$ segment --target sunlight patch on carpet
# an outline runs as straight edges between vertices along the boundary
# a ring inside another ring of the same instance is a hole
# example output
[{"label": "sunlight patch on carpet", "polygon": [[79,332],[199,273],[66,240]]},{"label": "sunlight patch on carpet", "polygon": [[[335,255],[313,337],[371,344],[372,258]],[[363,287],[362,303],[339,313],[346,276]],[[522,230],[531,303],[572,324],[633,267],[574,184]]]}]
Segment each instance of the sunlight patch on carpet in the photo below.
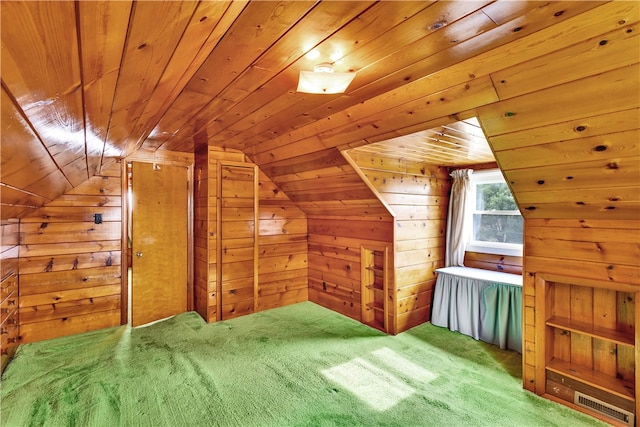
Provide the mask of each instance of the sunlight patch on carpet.
[{"label": "sunlight patch on carpet", "polygon": [[379,411],[384,411],[394,406],[402,400],[412,395],[415,391],[413,388],[407,385],[391,374],[379,368],[360,358],[355,358],[350,361],[345,363],[322,371],[323,376],[336,383],[353,394],[373,409]]},{"label": "sunlight patch on carpet", "polygon": [[388,368],[393,370],[405,376],[414,380],[426,383],[436,379],[438,375],[412,362],[396,352],[386,347],[385,347],[370,353],[377,358],[379,362],[383,364]]}]

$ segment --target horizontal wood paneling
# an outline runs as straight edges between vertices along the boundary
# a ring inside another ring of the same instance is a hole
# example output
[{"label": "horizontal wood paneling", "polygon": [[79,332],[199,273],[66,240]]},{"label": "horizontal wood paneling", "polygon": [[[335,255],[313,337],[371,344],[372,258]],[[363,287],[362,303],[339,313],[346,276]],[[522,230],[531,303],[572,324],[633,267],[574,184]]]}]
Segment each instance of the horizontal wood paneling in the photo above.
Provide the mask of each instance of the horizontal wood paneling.
[{"label": "horizontal wood paneling", "polygon": [[21,342],[19,324],[19,230],[19,220],[0,220],[0,278],[2,282],[0,288],[0,300],[2,307],[0,314],[0,320],[2,324],[2,339],[0,361],[0,374],[4,370],[16,351]]},{"label": "horizontal wood paneling", "polygon": [[87,314],[78,314],[81,310],[74,310],[74,315],[60,318],[21,325],[21,334],[23,342],[34,342],[58,337],[87,332],[94,330],[116,326],[120,324],[120,309],[110,309],[106,307],[102,307],[105,311],[98,311]]},{"label": "horizontal wood paneling", "polygon": [[[617,25],[603,27],[581,42],[512,66],[492,75],[502,101],[477,109],[481,122],[495,153],[498,162],[513,190],[521,211],[526,218],[635,219],[640,218],[640,186],[638,176],[638,144],[640,123],[637,114],[640,102],[635,94],[640,90],[640,83],[636,80],[640,58],[619,53],[626,43],[633,43],[637,38],[638,5],[622,4],[606,5],[607,13]],[[552,80],[544,78],[525,84],[533,76],[554,76]],[[616,60],[605,60],[608,55],[615,56]]]},{"label": "horizontal wood paneling", "polygon": [[[622,313],[613,300],[613,310],[608,305],[607,289],[588,288],[589,280],[598,280],[614,289],[622,284],[640,289],[640,259],[637,242],[640,235],[640,226],[637,221],[613,220],[527,219],[525,231],[525,264],[526,272],[523,290],[524,294],[525,313],[532,313],[524,316],[525,328],[524,338],[526,352],[524,386],[532,391],[536,385],[536,378],[531,373],[536,367],[535,325],[534,320],[536,287],[533,278],[534,274],[555,274],[575,277],[575,283],[584,282],[585,286],[575,287],[572,292],[587,292],[583,295],[567,294],[566,298],[556,295],[556,304],[565,303],[565,317],[569,317],[570,313],[587,317],[587,322],[596,321],[603,326],[611,322],[622,321],[630,315]],[[623,376],[635,364],[633,356],[625,358],[623,353],[618,359],[604,356],[589,352],[584,352],[585,356],[594,354],[594,358],[579,362],[603,372],[608,372],[615,377],[617,371]],[[576,362],[578,355],[572,351],[561,357]],[[590,303],[587,309],[583,309],[580,301],[588,296]],[[581,344],[574,342],[573,346],[579,349]],[[563,351],[558,343],[556,351]],[[556,310],[562,310],[562,306],[556,306]],[[630,322],[633,326],[633,314]],[[555,291],[560,292],[564,287]]]},{"label": "horizontal wood paneling", "polygon": [[260,168],[270,178],[277,187],[277,191],[283,191],[306,215],[332,215],[352,217],[356,216],[365,217],[388,215],[386,209],[363,180],[337,149],[328,149],[308,155],[293,157],[280,161],[270,162]]},{"label": "horizontal wood paneling", "polygon": [[205,321],[210,322],[216,321],[220,313],[218,309],[217,268],[218,257],[216,240],[218,232],[217,223],[217,164],[215,159],[210,159],[208,147],[204,146],[195,151],[194,160],[194,187],[193,191],[194,205],[194,309],[202,316]]},{"label": "horizontal wood paneling", "polygon": [[477,268],[514,274],[522,275],[522,266],[523,264],[522,257],[516,256],[509,256],[494,254],[472,252],[466,251],[464,258],[464,264],[466,267]]},{"label": "horizontal wood paneling", "polygon": [[[393,283],[393,246],[393,222],[390,216],[376,220],[345,217],[341,219],[327,219],[321,216],[309,216],[308,220],[309,234],[309,300],[357,320],[361,322],[361,270],[360,247],[364,246],[389,248],[389,283]],[[389,332],[393,333],[393,321],[391,323]],[[393,320],[391,311],[388,316]],[[389,298],[394,297],[390,292]]]},{"label": "horizontal wood paneling", "polygon": [[[525,388],[544,393],[545,386],[539,373],[545,370],[540,364],[544,357],[536,344],[549,339],[536,323],[537,309],[535,275],[547,273],[577,277],[575,281],[601,280],[612,285],[640,283],[639,251],[640,185],[638,150],[638,82],[638,55],[627,55],[626,45],[637,44],[638,4],[613,2],[584,14],[583,27],[575,26],[570,38],[587,30],[581,39],[527,61],[522,60],[490,75],[502,101],[477,109],[479,119],[525,219],[523,311],[523,383]],[[575,341],[568,347],[556,346],[557,356],[602,371],[624,376],[631,365],[637,370],[637,361],[622,354],[618,363],[609,355]],[[556,300],[565,302],[559,309],[590,320],[604,316],[615,319],[622,314],[586,286]],[[589,21],[603,23],[598,25],[586,25]],[[570,348],[571,354],[559,354]]]},{"label": "horizontal wood paneling", "polygon": [[[111,167],[104,169],[104,175],[98,175],[39,209],[24,219],[24,227],[20,250],[20,298],[20,316],[24,342],[31,342],[118,325],[121,318],[121,295],[123,283],[121,264],[121,238],[122,228],[120,163],[114,163]],[[95,224],[95,214],[102,214],[102,223]]]},{"label": "horizontal wood paneling", "polygon": [[361,169],[365,176],[395,216],[394,225],[394,297],[397,328],[397,333],[429,320],[432,298],[432,291],[435,284],[435,269],[444,266],[444,239],[446,228],[446,210],[449,196],[450,180],[447,169],[423,162],[395,158],[356,148],[347,153]]},{"label": "horizontal wood paneling", "polygon": [[307,221],[306,214],[291,201],[280,188],[273,183],[261,170],[259,176],[259,198],[258,277],[258,287],[257,310],[262,310],[308,300],[308,274]]},{"label": "horizontal wood paneling", "polygon": [[[195,232],[196,310],[209,322],[225,318],[235,317],[253,312],[308,300],[307,245],[307,216],[263,173],[259,171],[258,188],[258,234],[257,251],[253,247],[253,239],[246,236],[247,230],[254,231],[254,205],[250,198],[237,197],[253,193],[253,176],[243,173],[254,169],[225,168],[221,171],[223,192],[229,196],[219,200],[223,222],[219,223],[217,216],[218,192],[217,173],[218,161],[230,160],[231,164],[243,165],[244,156],[239,153],[226,152],[214,147],[196,150],[196,184],[194,189],[195,211]],[[218,280],[222,280],[222,306],[219,310]],[[218,277],[217,264],[220,260],[223,264],[222,275]],[[220,237],[224,250],[218,255],[217,248]],[[253,267],[254,255],[258,258],[256,272]],[[254,289],[253,275],[257,275],[257,289]]]},{"label": "horizontal wood paneling", "polygon": [[[308,215],[309,297],[355,318],[359,317],[359,277],[345,267],[358,261],[356,247],[367,242],[386,245],[394,240],[392,260],[402,263],[395,281],[416,281],[395,290],[407,300],[395,306],[395,329],[402,330],[427,316],[428,272],[441,262],[439,257],[419,269],[419,258],[434,258],[443,249],[443,187],[423,179],[382,182],[376,171],[370,174],[388,194],[385,203],[378,201],[378,190],[357,179],[358,174],[338,151],[401,136],[477,115],[525,218],[525,311],[524,376],[527,389],[535,378],[535,289],[530,274],[542,271],[594,277],[613,283],[638,282],[636,222],[640,219],[638,136],[638,27],[640,8],[637,2],[564,1],[552,2],[321,2],[317,3],[171,2],[131,3],[8,2],[2,9],[2,218],[25,217],[21,256],[25,256],[25,275],[56,275],[76,265],[92,269],[119,262],[120,238],[117,213],[121,185],[107,167],[113,158],[140,146],[193,152],[194,147],[215,142],[221,149],[243,149],[271,180],[262,179],[260,208],[267,207],[257,226],[269,281],[257,293],[271,296],[265,307],[302,298],[304,290],[285,286],[288,275],[302,273],[304,221],[296,208]],[[326,56],[339,44],[345,57],[336,70],[358,72],[346,95],[311,96],[294,92],[297,73],[315,64],[304,56],[313,47]],[[210,318],[213,296],[207,293],[209,277],[217,280],[216,258],[221,255],[206,244],[221,231],[211,226],[210,206],[219,207],[207,194],[196,198],[196,297],[208,308],[198,310]],[[37,315],[26,334],[33,340],[110,324],[117,307],[111,299],[96,313],[86,314],[86,303],[65,321]],[[434,195],[413,195],[409,182],[431,188]],[[407,223],[395,228],[386,206],[394,205],[396,218]],[[100,227],[90,222],[100,208],[107,219]],[[290,244],[294,254],[289,260],[279,247]],[[90,176],[103,164],[101,183]],[[422,176],[412,167],[401,172],[408,176]],[[434,225],[425,237],[412,236],[426,231],[425,222]],[[236,313],[255,308],[247,305],[232,308]],[[243,153],[224,154],[243,162]],[[281,289],[290,289],[290,296],[280,299]],[[302,274],[291,281],[300,287]],[[237,203],[222,208],[243,209]]]}]

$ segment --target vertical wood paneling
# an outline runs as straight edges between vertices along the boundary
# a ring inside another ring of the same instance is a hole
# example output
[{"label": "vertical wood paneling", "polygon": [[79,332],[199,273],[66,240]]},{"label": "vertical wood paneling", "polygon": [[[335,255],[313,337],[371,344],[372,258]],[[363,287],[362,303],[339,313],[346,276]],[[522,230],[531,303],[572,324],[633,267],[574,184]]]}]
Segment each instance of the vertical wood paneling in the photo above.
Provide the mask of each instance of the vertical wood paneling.
[{"label": "vertical wood paneling", "polygon": [[[623,292],[618,292],[616,296],[617,310],[617,314],[616,329],[632,334],[635,332],[637,337],[638,325],[637,310],[638,300],[640,296],[640,291],[635,293]],[[631,382],[638,381],[638,347],[640,343],[636,340],[636,348],[617,346],[616,357],[617,358],[615,377],[624,379]],[[637,388],[636,391],[636,407],[640,407],[637,396]]]},{"label": "vertical wood paneling", "polygon": [[[525,229],[525,278],[538,273],[546,273],[573,276],[575,285],[553,283],[554,315],[596,326],[620,331],[633,336],[638,327],[635,317],[635,293],[615,291],[616,286],[636,286],[640,293],[640,249],[637,243],[640,236],[640,224],[634,220],[527,219]],[[636,357],[638,342],[635,348],[620,345],[576,333],[567,333],[555,328],[551,354],[554,358],[570,362],[616,378],[633,382],[637,375]],[[541,379],[530,377],[533,369],[540,371],[540,360],[527,357],[524,361],[524,386],[528,389],[545,390],[545,385],[535,384]],[[537,324],[534,328],[528,327],[525,320],[524,340],[531,352],[536,353],[533,334],[539,333]],[[524,295],[536,294],[540,290],[529,280],[524,280]],[[593,278],[610,284],[610,288],[592,288],[588,284]],[[524,298],[524,311],[536,311],[536,306],[531,299]],[[601,399],[610,399],[605,395]],[[580,387],[579,383],[573,387]],[[582,286],[577,285],[584,281]]]},{"label": "vertical wood paneling", "polygon": [[[570,308],[569,313],[572,320],[583,322],[589,325],[593,325],[593,313],[594,309],[593,300],[593,289],[580,286],[572,286],[570,290]],[[592,345],[592,341],[591,337],[580,334],[571,334],[571,356],[569,360],[579,365],[591,368],[593,363]]]},{"label": "vertical wood paneling", "polygon": [[[30,342],[113,326],[120,324],[122,279],[121,268],[121,192],[120,163],[115,163],[101,175],[95,176],[73,190],[66,193],[23,219],[25,228],[20,248],[21,282],[25,284],[20,291],[20,325],[24,342]],[[103,214],[102,224],[95,223],[95,214]]]},{"label": "vertical wood paneling", "polygon": [[[253,224],[254,197],[241,197],[253,192],[253,174],[253,165],[244,161],[244,155],[239,152],[221,150],[215,147],[202,146],[196,150],[195,161],[194,211],[195,271],[195,309],[206,321],[211,322],[240,315],[308,300],[307,245],[307,216],[263,173],[258,170],[258,225]],[[258,235],[257,250],[252,236],[256,230]],[[219,295],[218,281],[222,281],[222,295]],[[254,274],[257,274],[257,291],[254,287]],[[218,182],[218,167],[225,167],[219,172],[222,181]],[[254,256],[257,256],[257,270],[254,269]],[[222,304],[224,313],[217,308]]]},{"label": "vertical wood paneling", "polygon": [[194,308],[207,322],[216,321],[217,295],[215,290],[210,290],[209,282],[210,266],[209,250],[210,232],[215,233],[215,217],[212,225],[209,220],[210,199],[214,201],[212,208],[216,210],[215,197],[210,196],[209,173],[212,172],[215,181],[216,169],[210,171],[207,146],[203,146],[195,151],[194,168],[194,266]]}]

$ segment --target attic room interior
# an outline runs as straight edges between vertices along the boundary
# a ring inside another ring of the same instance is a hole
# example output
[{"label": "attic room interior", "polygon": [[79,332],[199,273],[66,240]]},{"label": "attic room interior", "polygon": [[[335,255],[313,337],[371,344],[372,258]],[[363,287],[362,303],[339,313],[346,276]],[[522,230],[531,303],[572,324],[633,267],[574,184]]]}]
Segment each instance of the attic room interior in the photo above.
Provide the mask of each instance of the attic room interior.
[{"label": "attic room interior", "polygon": [[[640,305],[640,3],[633,1],[122,1],[1,1],[1,162],[0,166],[2,425],[202,424],[207,425],[507,425],[601,425],[639,425]],[[236,410],[272,418],[170,418],[126,418],[136,411],[148,417],[167,402],[160,390],[118,407],[113,394],[145,378],[166,381],[177,365],[188,367],[193,395],[181,395],[170,405],[209,400],[194,390],[207,390],[224,408],[226,386],[247,397]],[[469,416],[451,400],[434,402],[438,394],[456,396],[468,389],[461,383],[445,392],[445,360],[460,359],[448,382],[481,359],[503,375],[516,386],[500,398],[510,402]],[[298,381],[276,383],[275,388],[291,389],[282,399],[255,394],[257,378],[284,375],[282,370],[294,372]],[[295,407],[307,392],[292,393],[306,382],[322,392],[312,416]],[[25,397],[55,380],[65,382],[60,397]],[[142,358],[144,344],[160,350],[181,347],[185,354]],[[94,359],[76,371],[62,359],[62,352]],[[304,355],[319,369],[286,367],[294,355]],[[140,362],[139,380],[122,379],[118,370]],[[278,418],[273,407],[261,411],[262,399],[288,408],[290,418]],[[408,384],[376,366],[403,365]],[[489,204],[479,187],[498,189],[500,202]],[[87,413],[62,409],[70,402],[84,402]],[[321,87],[302,87],[306,78],[323,78]],[[325,81],[346,78],[346,87],[334,90]],[[238,351],[241,342],[257,351],[253,359]],[[347,406],[338,418],[329,417],[340,400]],[[90,370],[105,372],[101,380],[87,380]],[[543,408],[529,413],[524,405],[534,401]],[[341,365],[335,353],[352,349]],[[274,342],[273,359],[260,354]],[[104,403],[93,402],[93,393],[104,393]],[[207,345],[206,350],[187,352],[195,344]],[[439,417],[445,407],[458,418]],[[169,341],[155,342],[154,330]],[[293,341],[308,343],[294,351]],[[391,404],[379,396],[397,396]],[[202,369],[219,369],[212,377]]]}]

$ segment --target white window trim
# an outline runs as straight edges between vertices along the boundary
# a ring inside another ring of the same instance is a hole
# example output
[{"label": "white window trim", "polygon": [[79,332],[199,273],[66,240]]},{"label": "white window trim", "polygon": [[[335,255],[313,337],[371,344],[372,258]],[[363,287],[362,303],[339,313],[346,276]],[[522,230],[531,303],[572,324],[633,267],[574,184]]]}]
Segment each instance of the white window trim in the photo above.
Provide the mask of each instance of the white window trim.
[{"label": "white window trim", "polygon": [[473,241],[466,245],[466,252],[473,252],[511,256],[515,256],[522,257],[523,253],[523,244],[496,243],[490,242]]},{"label": "white window trim", "polygon": [[[473,216],[475,209],[475,203],[476,197],[475,190],[477,184],[488,183],[505,183],[504,177],[499,169],[484,170],[474,171],[470,178],[471,182],[471,189],[470,200],[473,202],[469,205],[472,206],[466,214],[466,220],[470,223],[468,228],[470,234],[469,241],[464,249],[468,252],[475,252],[511,256],[523,256],[523,244],[505,243],[476,241],[472,239],[473,227],[472,228]],[[504,214],[509,214],[506,210]]]}]

